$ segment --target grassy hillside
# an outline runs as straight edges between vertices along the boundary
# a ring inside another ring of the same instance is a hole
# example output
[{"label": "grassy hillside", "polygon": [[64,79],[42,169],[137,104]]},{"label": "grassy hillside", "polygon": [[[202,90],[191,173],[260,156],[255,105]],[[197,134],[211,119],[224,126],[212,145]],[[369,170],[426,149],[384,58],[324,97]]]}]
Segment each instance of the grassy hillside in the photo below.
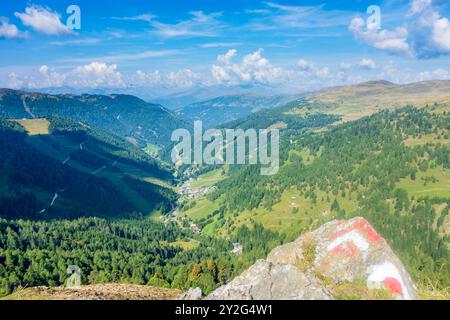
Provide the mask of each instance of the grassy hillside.
[{"label": "grassy hillside", "polygon": [[357,85],[328,88],[309,94],[307,99],[310,103],[323,104],[322,111],[326,111],[333,114],[338,114],[344,116],[344,120],[354,120],[384,109],[393,109],[409,105],[421,107],[428,105],[439,104],[450,105],[450,81],[428,81],[399,85],[384,81],[375,81],[363,83]]},{"label": "grassy hillside", "polygon": [[170,188],[166,188],[171,182],[171,172],[144,152],[120,138],[75,122],[54,118],[47,119],[14,120],[0,120],[0,146],[4,157],[0,165],[0,216],[14,218],[50,219],[54,218],[88,216],[95,215],[108,217],[117,216],[144,215],[158,211],[167,211],[171,209],[176,199],[176,195]]},{"label": "grassy hillside", "polygon": [[183,121],[170,111],[159,105],[151,104],[133,96],[125,95],[55,95],[36,93],[30,93],[7,89],[0,89],[0,119],[29,119],[42,118],[51,116],[69,119],[82,122],[105,131],[119,136],[137,145],[144,147],[148,144],[163,146],[169,143],[171,132],[176,129],[186,127]]}]

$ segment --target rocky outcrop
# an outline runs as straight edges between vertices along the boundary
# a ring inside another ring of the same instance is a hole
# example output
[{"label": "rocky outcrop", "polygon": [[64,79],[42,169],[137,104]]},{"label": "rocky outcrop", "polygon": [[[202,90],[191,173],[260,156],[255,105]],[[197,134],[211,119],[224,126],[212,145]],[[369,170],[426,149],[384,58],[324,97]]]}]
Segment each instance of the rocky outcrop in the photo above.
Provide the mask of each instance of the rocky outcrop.
[{"label": "rocky outcrop", "polygon": [[324,287],[323,283],[312,274],[303,272],[296,266],[289,264],[284,264],[274,263],[263,260],[258,260],[255,264],[229,284],[219,288],[210,294],[206,299],[213,300],[277,300],[281,299],[300,300],[328,300],[332,298],[330,294]]},{"label": "rocky outcrop", "polygon": [[207,299],[220,300],[236,299],[241,300],[285,299],[289,300],[302,299],[342,299],[349,298],[372,299],[417,299],[416,289],[407,271],[386,242],[364,218],[355,218],[348,221],[333,221],[312,232],[303,235],[295,241],[274,249],[269,255],[267,259],[258,261],[246,271],[228,284],[219,288],[206,297]]}]

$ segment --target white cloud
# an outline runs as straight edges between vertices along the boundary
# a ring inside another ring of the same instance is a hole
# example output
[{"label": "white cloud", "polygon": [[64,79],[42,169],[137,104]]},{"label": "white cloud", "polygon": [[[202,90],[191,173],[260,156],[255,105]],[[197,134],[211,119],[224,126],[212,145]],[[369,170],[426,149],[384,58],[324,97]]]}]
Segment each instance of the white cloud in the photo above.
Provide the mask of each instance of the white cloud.
[{"label": "white cloud", "polygon": [[408,30],[404,27],[399,27],[392,31],[384,29],[382,30],[378,30],[374,28],[366,28],[366,22],[360,17],[356,17],[350,22],[349,29],[353,34],[355,38],[376,48],[382,50],[393,53],[397,53],[406,54],[410,53],[410,47],[407,41],[408,35]]},{"label": "white cloud", "polygon": [[430,8],[423,13],[414,24],[413,29],[413,34],[414,38],[413,42],[413,46],[418,57],[423,59],[438,57],[442,55],[450,54],[450,23],[448,19],[444,17],[441,17],[439,13],[430,7]]},{"label": "white cloud", "polygon": [[267,9],[247,9],[246,8],[245,13],[254,14],[269,14],[271,11]]},{"label": "white cloud", "polygon": [[351,63],[343,62],[341,63],[340,64],[340,69],[343,70],[347,70],[351,68],[352,66],[352,64]]},{"label": "white cloud", "polygon": [[105,63],[115,63],[125,61],[141,60],[153,58],[163,57],[176,55],[181,53],[181,51],[173,50],[148,50],[144,51],[135,53],[131,53],[115,54],[103,56],[90,57],[76,58],[67,58],[60,60],[61,62],[84,63],[95,61],[99,61]]},{"label": "white cloud", "polygon": [[220,55],[217,57],[217,61],[218,61],[224,64],[230,64],[232,59],[236,56],[237,52],[237,50],[235,49],[229,49],[226,54]]},{"label": "white cloud", "polygon": [[78,67],[72,72],[71,76],[74,76],[69,81],[73,87],[92,88],[106,87],[113,88],[124,87],[125,85],[121,73],[117,71],[117,65],[115,64],[108,65],[104,63],[97,62],[93,62],[83,66]]},{"label": "white cloud", "polygon": [[411,0],[410,7],[406,15],[408,19],[408,25],[398,27],[394,30],[379,30],[367,28],[365,21],[360,17],[354,18],[349,25],[349,29],[353,34],[355,38],[375,48],[392,53],[401,54],[407,54],[422,59],[428,59],[450,54],[450,22],[448,18],[442,16],[434,6],[432,0]]},{"label": "white cloud", "polygon": [[264,2],[265,8],[260,9],[264,14],[256,15],[245,28],[255,31],[261,31],[281,29],[284,30],[297,31],[300,29],[316,29],[333,27],[346,25],[350,17],[350,12],[339,10],[325,10],[323,5],[310,6],[304,5],[305,6],[299,5],[295,6],[291,5],[282,5],[272,2]]},{"label": "white cloud", "polygon": [[51,71],[47,65],[42,65],[39,69],[39,73],[41,74],[43,79],[39,79],[39,84],[35,84],[35,86],[46,87],[60,87],[64,85],[64,80],[65,82],[66,77],[65,75],[54,71]]},{"label": "white cloud", "polygon": [[211,48],[226,47],[230,47],[239,46],[243,44],[239,42],[214,42],[212,43],[206,43],[199,46],[202,48]]},{"label": "white cloud", "polygon": [[22,32],[18,29],[16,25],[8,23],[8,20],[5,18],[1,18],[0,16],[0,38],[10,39],[19,38],[24,38],[28,37],[26,32]]},{"label": "white cloud", "polygon": [[310,63],[305,60],[302,59],[297,62],[297,65],[301,71],[309,71],[313,69],[314,65]]},{"label": "white cloud", "polygon": [[24,81],[19,78],[16,73],[12,72],[8,75],[8,80],[7,85],[8,87],[14,89],[19,89],[23,87]]},{"label": "white cloud", "polygon": [[299,70],[298,76],[304,78],[317,78],[324,79],[329,77],[330,75],[330,71],[328,67],[318,67],[311,63],[303,59],[302,59],[297,62],[297,66],[300,71]]},{"label": "white cloud", "polygon": [[183,69],[174,72],[170,72],[167,76],[167,81],[169,85],[172,85],[176,87],[183,88],[189,88],[194,86],[198,84],[201,80],[201,76],[197,73],[189,69]]},{"label": "white cloud", "polygon": [[61,46],[71,45],[75,46],[88,45],[93,45],[97,44],[102,41],[101,40],[100,38],[86,38],[82,39],[75,39],[59,41],[53,41],[49,43],[50,45]]},{"label": "white cloud", "polygon": [[162,73],[161,71],[157,70],[150,72],[145,72],[141,70],[136,71],[129,79],[133,86],[138,87],[169,87],[179,89],[186,89],[191,88],[202,83],[203,79],[201,74],[186,68],[187,69],[183,69],[166,73]]},{"label": "white cloud", "polygon": [[443,80],[450,79],[450,75],[449,71],[441,68],[440,68],[433,71],[429,71],[421,72],[418,77],[419,82],[420,81],[435,80]]},{"label": "white cloud", "polygon": [[15,16],[19,18],[25,26],[29,26],[36,31],[44,34],[51,35],[74,34],[66,25],[61,22],[61,17],[58,13],[53,11],[50,9],[35,5],[33,5],[26,8],[24,13],[20,13],[16,12]]},{"label": "white cloud", "polygon": [[423,10],[427,9],[428,8],[432,5],[432,0],[412,0],[410,8],[409,14],[412,15],[423,12]]},{"label": "white cloud", "polygon": [[126,17],[113,17],[111,18],[115,20],[132,21],[139,21],[150,22],[156,18],[157,16],[147,13],[148,14],[143,14],[134,16]]},{"label": "white cloud", "polygon": [[248,54],[243,57],[242,62],[238,64],[233,62],[233,58],[237,55],[237,51],[235,49],[231,49],[226,54],[217,56],[218,65],[213,65],[211,69],[212,76],[215,83],[220,84],[235,85],[249,83],[271,84],[278,83],[290,76],[290,72],[281,68],[272,66],[268,60],[262,56],[263,49],[259,49],[252,53]]},{"label": "white cloud", "polygon": [[10,76],[10,82],[13,80],[20,84],[20,87],[23,87],[35,89],[50,88],[67,87],[79,89],[85,89],[108,88],[112,89],[117,88],[122,88],[126,86],[121,73],[117,69],[117,65],[114,64],[108,65],[104,63],[96,62],[92,62],[92,63],[76,67],[70,70],[58,71],[52,69],[46,65],[41,66],[33,73],[20,79],[15,75],[12,79]]},{"label": "white cloud", "polygon": [[201,11],[190,11],[191,18],[174,24],[161,23],[155,20],[150,21],[151,26],[155,29],[154,33],[163,38],[192,37],[215,37],[224,25],[217,19],[222,14],[218,12],[206,14]]},{"label": "white cloud", "polygon": [[315,72],[315,76],[318,78],[322,78],[324,79],[329,77],[330,75],[329,68],[327,67],[323,67],[319,69]]},{"label": "white cloud", "polygon": [[358,65],[361,69],[368,70],[372,70],[377,68],[377,67],[376,63],[371,59],[369,59],[363,58],[358,64]]}]

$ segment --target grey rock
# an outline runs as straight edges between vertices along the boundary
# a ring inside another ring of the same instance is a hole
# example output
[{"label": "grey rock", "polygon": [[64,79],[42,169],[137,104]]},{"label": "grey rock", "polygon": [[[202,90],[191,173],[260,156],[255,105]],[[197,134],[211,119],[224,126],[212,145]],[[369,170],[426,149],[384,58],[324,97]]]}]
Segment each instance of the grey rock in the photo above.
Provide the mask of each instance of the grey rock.
[{"label": "grey rock", "polygon": [[[418,299],[415,286],[404,266],[385,241],[374,229],[369,222],[362,218],[355,218],[348,221],[333,221],[312,232],[303,235],[295,241],[276,248],[271,252],[266,260],[260,260],[247,270],[228,284],[218,288],[205,298],[212,300],[306,300],[310,299],[319,300],[334,299],[332,292],[332,283],[339,284],[344,281],[351,282],[358,281],[366,284],[368,290],[383,289],[394,298],[410,300]],[[322,283],[321,279],[327,280],[327,284]]]},{"label": "grey rock", "polygon": [[203,296],[202,291],[201,289],[197,287],[198,288],[192,288],[185,292],[176,299],[178,300],[201,300]]},{"label": "grey rock", "polygon": [[219,288],[206,297],[207,300],[318,300],[327,300],[333,297],[324,289],[324,285],[313,275],[308,275],[295,266],[288,264],[276,264],[263,260],[259,260],[255,264],[242,274],[226,285]]}]

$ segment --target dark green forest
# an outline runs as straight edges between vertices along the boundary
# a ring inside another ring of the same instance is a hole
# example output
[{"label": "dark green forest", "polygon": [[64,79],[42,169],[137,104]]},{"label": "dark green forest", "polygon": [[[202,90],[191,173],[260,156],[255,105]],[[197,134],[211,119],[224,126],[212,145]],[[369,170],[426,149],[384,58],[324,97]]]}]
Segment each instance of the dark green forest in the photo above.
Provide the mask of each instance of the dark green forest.
[{"label": "dark green forest", "polygon": [[[272,248],[282,242],[282,237],[259,226],[251,230],[243,227],[232,240],[242,242],[246,253],[240,256],[236,256],[230,252],[232,248],[232,241],[197,236],[187,230],[183,231],[175,224],[164,225],[149,219],[119,220],[108,220],[96,218],[82,218],[77,220],[43,221],[10,220],[0,219],[0,296],[10,293],[18,287],[47,286],[63,285],[68,276],[66,271],[69,265],[78,265],[81,269],[82,280],[83,284],[108,283],[112,282],[120,283],[146,284],[163,287],[171,287],[184,289],[200,286],[205,292],[209,292],[218,286],[226,283],[239,274],[253,263],[255,259],[264,258]],[[191,250],[184,250],[169,243],[189,237],[197,238],[199,242],[198,246]]]}]

